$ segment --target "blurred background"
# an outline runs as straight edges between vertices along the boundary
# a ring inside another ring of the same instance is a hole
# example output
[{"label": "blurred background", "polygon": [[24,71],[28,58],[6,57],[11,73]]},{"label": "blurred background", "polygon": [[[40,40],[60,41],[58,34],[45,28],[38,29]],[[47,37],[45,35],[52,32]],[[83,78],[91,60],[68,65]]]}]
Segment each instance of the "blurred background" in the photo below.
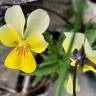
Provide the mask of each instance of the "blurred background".
[{"label": "blurred background", "polygon": [[[72,3],[71,5],[70,0],[0,0],[0,5],[5,4],[21,4],[21,6],[26,16],[27,16],[28,12],[29,13],[33,10],[38,8],[42,8],[46,10],[48,13],[51,19],[50,25],[48,31],[52,32],[56,32],[66,30],[62,27],[64,26],[73,22],[74,22],[74,15],[72,8]],[[22,88],[25,76],[20,75],[18,71],[14,70],[11,70],[4,67],[3,64],[5,58],[10,51],[11,49],[0,45],[0,96],[24,96],[17,93],[22,90]],[[96,75],[91,72],[89,72],[85,74],[78,74],[79,82],[81,89],[81,90],[78,94],[77,92],[77,96],[96,96]],[[83,20],[86,23],[90,23],[94,25],[95,25],[96,21],[96,1],[94,0],[86,0],[87,4],[89,4],[89,7],[87,7],[92,9],[85,11],[86,14]],[[56,82],[54,81],[53,80],[49,86],[48,85],[47,92],[40,90],[40,92],[43,93],[39,95],[30,94],[25,96],[54,96],[56,86]],[[2,6],[4,7],[0,8],[0,14],[3,14],[0,17],[1,22],[3,22],[4,18],[4,14],[3,13],[5,12],[6,8],[10,7],[8,6]],[[62,92],[62,96],[72,96],[69,94],[67,94],[65,90]],[[25,3],[29,4],[31,5],[26,5]],[[58,35],[57,33],[54,35]],[[33,77],[32,75],[31,80]],[[90,17],[91,19],[91,20],[89,19]],[[31,90],[33,89],[28,89]],[[2,23],[0,24],[2,25]]]}]

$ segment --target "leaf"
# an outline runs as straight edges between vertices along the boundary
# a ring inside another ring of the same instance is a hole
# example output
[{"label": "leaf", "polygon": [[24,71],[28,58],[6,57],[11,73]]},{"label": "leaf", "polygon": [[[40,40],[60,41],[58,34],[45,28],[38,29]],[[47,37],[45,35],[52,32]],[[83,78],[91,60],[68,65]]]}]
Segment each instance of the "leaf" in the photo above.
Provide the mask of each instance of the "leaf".
[{"label": "leaf", "polygon": [[85,33],[85,37],[86,36],[91,46],[95,41],[96,39],[96,29],[89,29],[91,30],[87,30]]},{"label": "leaf", "polygon": [[72,0],[72,2],[73,8],[75,12],[79,12],[84,9],[85,5],[86,5],[85,2],[87,0]]},{"label": "leaf", "polygon": [[46,41],[49,43],[48,50],[53,53],[55,53],[56,52],[55,45],[54,43],[52,34],[49,32],[45,32],[44,36]]},{"label": "leaf", "polygon": [[57,61],[57,56],[54,54],[49,54],[51,55],[47,55],[43,62],[40,64],[40,67],[44,67],[43,66],[55,64]]},{"label": "leaf", "polygon": [[60,28],[56,28],[56,32],[57,31],[61,33],[62,32],[66,32],[70,31],[70,28],[63,26],[58,27]]},{"label": "leaf", "polygon": [[48,65],[41,67],[38,68],[33,74],[37,76],[44,76],[52,74],[55,72],[56,72],[56,68],[57,68],[56,64],[52,64],[54,65]]},{"label": "leaf", "polygon": [[37,85],[42,78],[42,76],[36,76],[34,81],[33,79],[32,85],[33,87]]},{"label": "leaf", "polygon": [[65,19],[69,19],[71,16],[72,18],[72,16],[74,13],[72,9],[66,9],[68,10],[64,11],[64,17]]}]

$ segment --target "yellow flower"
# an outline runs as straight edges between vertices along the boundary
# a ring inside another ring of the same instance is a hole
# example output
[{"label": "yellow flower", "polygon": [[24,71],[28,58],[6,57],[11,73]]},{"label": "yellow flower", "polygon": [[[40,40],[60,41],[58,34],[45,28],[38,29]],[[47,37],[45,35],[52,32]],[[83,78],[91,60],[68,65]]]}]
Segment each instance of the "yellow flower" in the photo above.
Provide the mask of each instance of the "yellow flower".
[{"label": "yellow flower", "polygon": [[6,59],[4,65],[9,68],[13,69],[17,69],[22,71],[26,73],[30,73],[34,71],[35,71],[36,67],[36,62],[31,52],[41,53],[42,52],[47,48],[48,44],[44,39],[42,33],[45,32],[49,25],[50,20],[48,14],[42,9],[38,9],[32,12],[28,17],[27,21],[27,25],[25,27],[25,18],[21,8],[18,4],[7,9],[5,15],[5,20],[6,24],[1,27],[0,30],[0,39],[3,45],[10,47],[15,47],[9,54]]},{"label": "yellow flower", "polygon": [[[80,32],[76,33],[76,34],[73,45],[71,52],[72,52],[76,49],[78,49],[79,52],[83,45],[84,47],[84,49],[86,58],[87,58],[92,62],[95,64],[96,64],[96,50],[92,50],[92,49],[87,39],[87,37],[86,39],[83,33],[78,33]],[[67,52],[70,42],[71,39],[73,34],[72,32],[66,32],[64,33],[66,37],[63,43],[63,47],[65,51],[66,52]],[[88,70],[95,72],[96,72],[96,71],[93,67],[88,65],[89,64],[85,64],[84,63],[83,72],[90,71]],[[75,66],[76,60],[75,60],[72,58],[70,58],[72,62],[71,63],[70,62],[71,66]]]},{"label": "yellow flower", "polygon": [[[73,46],[71,52],[75,51],[73,50],[76,49],[80,50],[82,46],[83,43],[84,45],[84,35],[81,33],[77,33],[76,32],[74,41]],[[64,50],[66,53],[69,47],[70,43],[70,42],[72,38],[73,32],[65,32],[64,34],[66,37],[62,45],[63,45]]]},{"label": "yellow flower", "polygon": [[[73,78],[72,74],[68,74],[68,78],[69,79],[65,80],[64,86],[67,92],[67,93],[72,94],[73,94]],[[80,87],[78,83],[78,78],[76,81],[76,92],[80,92]]]},{"label": "yellow flower", "polygon": [[[94,64],[96,64],[96,50],[92,50],[92,49],[87,39],[85,40],[85,43],[84,43],[84,50],[85,50],[86,57],[88,58],[91,62],[93,62]],[[94,67],[88,66],[87,64],[84,64],[84,67],[83,70],[85,73],[86,71],[92,71],[96,73],[96,69],[93,68]],[[96,65],[95,66],[96,66]]]}]

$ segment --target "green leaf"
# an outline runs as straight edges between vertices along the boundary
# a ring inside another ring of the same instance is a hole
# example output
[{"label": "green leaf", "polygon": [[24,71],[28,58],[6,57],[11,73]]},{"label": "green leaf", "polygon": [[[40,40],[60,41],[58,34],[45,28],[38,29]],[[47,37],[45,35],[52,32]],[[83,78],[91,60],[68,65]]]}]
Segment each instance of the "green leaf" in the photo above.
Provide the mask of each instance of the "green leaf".
[{"label": "green leaf", "polygon": [[37,76],[44,76],[49,75],[55,72],[56,72],[56,68],[57,68],[56,64],[52,64],[54,65],[48,65],[41,67],[38,68],[33,74]]},{"label": "green leaf", "polygon": [[75,12],[79,12],[84,9],[85,5],[86,7],[85,1],[87,0],[72,0],[72,2],[73,8]]},{"label": "green leaf", "polygon": [[43,66],[55,64],[57,61],[57,56],[54,54],[49,54],[51,55],[47,55],[43,62],[40,64],[40,67],[44,67]]},{"label": "green leaf", "polygon": [[44,34],[45,40],[49,43],[48,50],[53,53],[57,53],[56,52],[55,44],[54,43],[52,34],[48,33],[50,32],[45,32]]},{"label": "green leaf", "polygon": [[56,28],[56,32],[57,31],[61,33],[62,32],[66,32],[70,31],[71,28],[63,26],[58,27],[60,28]]},{"label": "green leaf", "polygon": [[32,85],[33,87],[37,85],[42,78],[42,76],[36,76],[34,81],[33,79]]},{"label": "green leaf", "polygon": [[68,10],[64,11],[64,17],[65,19],[69,19],[71,16],[72,18],[72,16],[74,13],[72,9],[66,9]]},{"label": "green leaf", "polygon": [[88,40],[91,45],[95,42],[96,38],[96,29],[89,29],[91,30],[87,30],[85,33],[85,37],[86,36]]}]

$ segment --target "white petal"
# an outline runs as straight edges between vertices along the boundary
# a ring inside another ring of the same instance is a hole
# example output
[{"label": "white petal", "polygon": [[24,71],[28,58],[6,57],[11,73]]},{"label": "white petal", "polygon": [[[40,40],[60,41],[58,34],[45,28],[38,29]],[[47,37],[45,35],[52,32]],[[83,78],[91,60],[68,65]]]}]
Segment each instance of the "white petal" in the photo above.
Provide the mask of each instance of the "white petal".
[{"label": "white petal", "polygon": [[[73,52],[74,49],[78,49],[79,50],[82,46],[84,42],[84,35],[81,33],[76,33],[73,45],[72,50]],[[65,51],[67,51],[69,47],[73,34],[73,32],[66,32],[64,33],[66,37],[63,43],[63,47]]]},{"label": "white petal", "polygon": [[96,50],[92,50],[92,49],[87,39],[85,41],[84,47],[85,53],[88,58],[96,57]]},{"label": "white petal", "polygon": [[[73,94],[73,76],[70,74],[68,74],[68,80],[65,81],[64,86],[67,92],[67,93],[72,94]],[[76,92],[80,92],[80,87],[78,83],[78,79],[76,79]]]},{"label": "white petal", "polygon": [[23,33],[25,22],[25,18],[21,8],[19,5],[14,5],[16,6],[13,6],[7,9],[5,15],[5,20],[7,24],[9,24],[14,27],[19,34],[23,37]]},{"label": "white petal", "polygon": [[45,32],[49,25],[50,20],[48,15],[47,12],[42,9],[38,9],[34,11],[29,15],[27,22],[27,28],[25,34],[26,37],[28,37],[34,33],[38,33],[36,34],[41,33]]}]

